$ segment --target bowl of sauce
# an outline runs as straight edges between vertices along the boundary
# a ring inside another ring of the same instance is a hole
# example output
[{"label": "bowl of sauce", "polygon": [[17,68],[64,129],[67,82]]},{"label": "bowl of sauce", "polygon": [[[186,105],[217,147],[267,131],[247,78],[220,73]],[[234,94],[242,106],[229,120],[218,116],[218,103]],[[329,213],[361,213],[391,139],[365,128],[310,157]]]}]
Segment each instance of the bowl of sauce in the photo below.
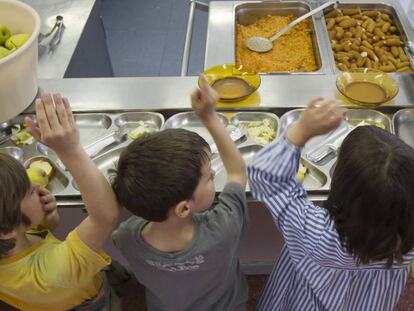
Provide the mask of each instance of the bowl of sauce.
[{"label": "bowl of sauce", "polygon": [[365,68],[361,68],[346,72],[341,73],[336,80],[336,85],[339,92],[352,102],[364,106],[377,106],[387,102],[396,96],[399,90],[398,84],[389,74],[377,70]]},{"label": "bowl of sauce", "polygon": [[236,66],[233,64],[225,64],[219,65],[207,69],[203,73],[212,88],[215,89],[219,96],[219,100],[223,102],[233,102],[242,100],[250,95],[257,90],[261,82],[260,77],[258,74],[245,71],[242,66]]}]

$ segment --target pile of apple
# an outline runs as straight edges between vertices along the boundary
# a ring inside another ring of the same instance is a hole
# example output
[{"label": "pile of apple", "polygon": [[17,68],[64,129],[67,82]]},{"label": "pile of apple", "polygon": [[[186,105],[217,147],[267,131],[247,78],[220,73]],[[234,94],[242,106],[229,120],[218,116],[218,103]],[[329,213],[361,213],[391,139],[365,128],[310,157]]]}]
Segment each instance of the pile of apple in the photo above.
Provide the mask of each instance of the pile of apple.
[{"label": "pile of apple", "polygon": [[22,33],[11,35],[11,33],[9,29],[4,25],[0,24],[0,59],[1,59],[7,56],[19,48],[29,39],[30,35],[26,33]]}]

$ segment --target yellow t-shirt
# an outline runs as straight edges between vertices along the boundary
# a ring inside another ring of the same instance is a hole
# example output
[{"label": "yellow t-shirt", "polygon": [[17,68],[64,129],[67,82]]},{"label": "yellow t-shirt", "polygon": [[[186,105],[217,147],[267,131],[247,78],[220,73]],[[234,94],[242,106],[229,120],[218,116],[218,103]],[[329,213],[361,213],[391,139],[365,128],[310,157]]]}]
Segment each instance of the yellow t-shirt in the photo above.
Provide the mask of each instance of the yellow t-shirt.
[{"label": "yellow t-shirt", "polygon": [[100,275],[100,270],[110,263],[110,258],[103,252],[98,253],[90,249],[79,237],[75,229],[68,235],[65,241],[61,241],[54,237],[52,233],[48,230],[36,233],[45,236],[43,240],[36,243],[23,252],[11,257],[0,259],[0,299],[16,308],[33,311],[55,311],[66,310],[78,305],[85,300],[94,296],[98,293],[103,281]]}]

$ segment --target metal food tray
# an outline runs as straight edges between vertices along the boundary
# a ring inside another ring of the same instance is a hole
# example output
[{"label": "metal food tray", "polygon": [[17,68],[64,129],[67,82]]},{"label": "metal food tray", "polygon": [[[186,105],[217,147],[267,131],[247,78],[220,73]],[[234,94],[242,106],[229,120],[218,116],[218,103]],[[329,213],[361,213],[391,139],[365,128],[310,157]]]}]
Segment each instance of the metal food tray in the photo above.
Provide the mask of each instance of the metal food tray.
[{"label": "metal food tray", "polygon": [[[302,164],[308,168],[309,172],[307,175],[312,175],[307,179],[306,175],[303,184],[306,191],[321,191],[326,192],[330,190],[331,179],[332,175],[332,169],[336,162],[336,156],[327,157],[327,159],[318,163],[311,162],[304,156],[309,152],[322,143],[326,139],[329,134],[327,134],[311,138],[302,150]],[[393,127],[390,118],[380,112],[374,110],[352,109],[348,109],[347,114],[347,121],[354,125],[358,124],[362,120],[382,123],[389,132],[393,133]],[[283,135],[291,124],[297,120],[304,109],[294,109],[282,115],[280,122],[280,127],[279,131],[280,135]]]},{"label": "metal food tray", "polygon": [[[223,190],[226,184],[227,176],[226,171],[220,157],[218,155],[212,159],[211,166],[215,172],[215,176],[214,181],[216,191],[218,192]],[[264,147],[260,145],[253,144],[247,145],[239,146],[239,150],[242,156],[246,163],[249,163],[255,156],[255,155]],[[251,191],[248,184],[245,191]]]},{"label": "metal food tray", "polygon": [[112,118],[108,114],[100,113],[90,113],[86,114],[74,114],[75,121],[79,129],[81,143],[84,147],[92,143],[101,137],[106,134],[113,124]]},{"label": "metal food tray", "polygon": [[[267,112],[255,112],[245,111],[247,112],[229,113],[218,113],[220,119],[223,124],[230,129],[233,127],[239,127],[243,132],[244,128],[244,125],[252,121],[261,121],[266,118],[270,119],[275,127],[276,133],[276,137],[279,126],[279,118],[275,114]],[[204,138],[209,144],[213,144],[213,140],[205,127],[195,114],[194,112],[185,112],[183,113],[178,113],[170,117],[164,124],[163,129],[172,128],[184,128],[195,132]],[[246,136],[235,142],[246,162],[249,163],[254,156],[263,146]],[[217,192],[223,191],[227,176],[222,162],[218,154],[214,154],[212,160],[212,168],[216,171],[215,184],[215,188]]]},{"label": "metal food tray", "polygon": [[[340,10],[345,9],[361,9],[361,11],[379,11],[387,14],[391,16],[394,23],[398,30],[397,32],[401,39],[404,45],[408,41],[414,41],[414,34],[411,28],[409,23],[406,19],[405,15],[401,14],[401,10],[396,5],[392,3],[380,2],[364,2],[346,1],[346,0],[340,2],[336,8]],[[329,38],[325,18],[322,18],[321,22],[323,23],[323,35],[329,49],[328,53],[331,60],[333,66],[332,69],[334,73],[338,73],[342,71],[337,68],[334,58],[334,55]],[[330,12],[333,8],[331,7],[324,10],[324,16]],[[397,74],[399,73],[393,72]],[[409,55],[406,56],[410,57]]]},{"label": "metal food tray", "polygon": [[395,134],[403,140],[407,144],[414,148],[414,108],[407,108],[398,111],[394,115],[392,119]]},{"label": "metal food tray", "polygon": [[[213,140],[211,136],[208,131],[200,120],[195,113],[190,111],[191,112],[184,112],[175,114],[168,118],[161,129],[167,129],[180,128],[195,132],[205,139],[208,144],[213,144]],[[219,118],[223,125],[227,127],[229,123],[228,119],[222,114],[218,113]]]},{"label": "metal food tray", "polygon": [[[160,130],[164,122],[164,118],[162,114],[151,112],[127,112],[122,114],[106,113],[98,113],[76,114],[74,116],[80,132],[81,139],[81,143],[84,147],[103,136],[119,129],[131,130],[138,126],[138,122],[141,121],[148,125],[151,130],[155,131]],[[79,192],[73,179],[69,172],[64,168],[53,151],[43,144],[35,142],[33,144],[21,146],[16,146],[12,140],[10,139],[0,145],[0,152],[9,154],[21,162],[27,168],[32,161],[42,159],[46,160],[52,164],[54,171],[50,178],[47,188],[56,196],[79,196]],[[108,178],[106,166],[114,165],[114,160],[107,158],[116,155],[116,159],[119,157],[120,151],[132,141],[128,139],[118,144],[112,144],[109,149],[103,149],[93,160]],[[19,116],[11,120],[0,125],[0,132],[8,126],[16,124],[23,124],[24,120],[24,116]]]},{"label": "metal food tray", "polygon": [[128,130],[132,130],[139,126],[141,121],[147,124],[151,131],[156,131],[160,130],[165,121],[163,115],[159,113],[149,112],[127,112],[121,114],[114,119],[114,124],[119,128],[123,128]]},{"label": "metal food tray", "polygon": [[265,119],[269,119],[274,127],[276,131],[275,136],[276,138],[278,136],[279,122],[280,122],[278,117],[276,114],[267,112],[238,112],[231,116],[230,123],[238,127],[242,128],[248,125],[248,123],[249,123],[253,121],[262,121]]},{"label": "metal food tray", "polygon": [[[234,33],[233,37],[234,41],[234,63],[236,63],[236,55],[237,51],[236,47],[237,43],[237,24],[248,25],[253,23],[259,19],[268,15],[282,16],[289,15],[301,16],[309,12],[312,8],[309,3],[302,1],[290,2],[292,1],[282,2],[264,1],[262,2],[245,2],[241,4],[236,4],[234,7]],[[326,63],[322,54],[323,44],[324,38],[320,36],[319,31],[317,30],[315,17],[307,19],[310,21],[310,31],[316,65],[318,66],[318,70],[311,72],[262,72],[259,74],[322,74],[326,72],[327,68],[329,68],[329,64]]]}]

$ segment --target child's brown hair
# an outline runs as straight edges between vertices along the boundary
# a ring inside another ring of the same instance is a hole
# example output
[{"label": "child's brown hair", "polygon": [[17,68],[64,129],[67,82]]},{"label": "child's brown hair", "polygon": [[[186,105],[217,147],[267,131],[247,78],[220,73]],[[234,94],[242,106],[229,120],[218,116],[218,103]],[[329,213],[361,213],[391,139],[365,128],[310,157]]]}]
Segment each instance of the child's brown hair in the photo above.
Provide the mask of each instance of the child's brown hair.
[{"label": "child's brown hair", "polygon": [[[22,224],[29,225],[30,221],[23,213],[22,215],[20,204],[23,199],[30,189],[30,181],[23,166],[16,160],[9,155],[0,153],[0,234],[7,234],[17,227]],[[0,239],[0,258],[16,246],[14,237],[9,239]]]},{"label": "child's brown hair", "polygon": [[332,179],[331,188],[326,205],[336,226],[340,239],[350,254],[354,255],[359,263],[366,264],[372,261],[386,260],[386,267],[391,267],[394,262],[402,262],[404,254],[410,251],[414,246],[414,150],[400,139],[386,131],[373,126],[364,126],[357,128],[348,135],[342,145]]},{"label": "child's brown hair", "polygon": [[169,210],[180,201],[190,199],[198,184],[202,174],[201,169],[204,162],[209,160],[209,145],[199,134],[183,129],[167,129],[134,141],[121,154],[112,184],[119,203],[132,213],[147,220],[160,222],[167,219]]}]

